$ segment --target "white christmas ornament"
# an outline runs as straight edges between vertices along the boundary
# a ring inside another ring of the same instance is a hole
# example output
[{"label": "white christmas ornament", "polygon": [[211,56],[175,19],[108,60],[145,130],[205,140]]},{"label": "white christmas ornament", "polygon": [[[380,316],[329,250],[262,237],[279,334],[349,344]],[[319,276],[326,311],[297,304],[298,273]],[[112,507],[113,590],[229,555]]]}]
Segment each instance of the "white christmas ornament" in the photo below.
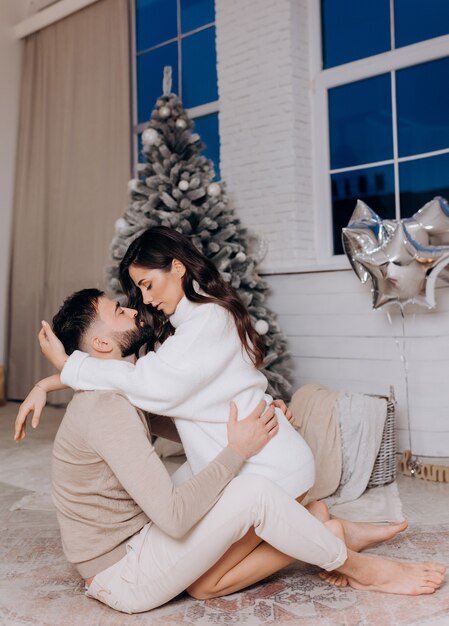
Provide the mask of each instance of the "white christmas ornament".
[{"label": "white christmas ornament", "polygon": [[186,191],[188,190],[190,186],[188,181],[186,180],[181,180],[178,185],[178,188],[182,191]]},{"label": "white christmas ornament", "polygon": [[264,335],[268,332],[269,328],[269,324],[264,320],[258,320],[255,325],[255,328],[256,332],[260,335]]},{"label": "white christmas ornament", "polygon": [[175,123],[177,128],[182,130],[186,128],[187,126],[187,125],[186,121],[182,118],[178,118]]},{"label": "white christmas ornament", "polygon": [[246,259],[247,258],[245,253],[241,251],[237,253],[235,257],[238,262],[244,262]]},{"label": "white christmas ornament", "polygon": [[119,218],[115,223],[115,232],[118,234],[122,234],[128,231],[129,227],[129,225],[127,221],[123,218]]},{"label": "white christmas ornament", "polygon": [[169,117],[171,112],[169,107],[164,105],[159,110],[159,117],[163,119],[165,119]]},{"label": "white christmas ornament", "polygon": [[137,191],[138,187],[140,181],[137,179],[130,179],[128,183],[128,191],[131,192]]},{"label": "white christmas ornament", "polygon": [[160,142],[160,136],[157,130],[152,128],[147,128],[149,129],[144,130],[142,134],[142,141],[144,145],[150,145],[150,146],[159,144]]},{"label": "white christmas ornament", "polygon": [[221,191],[220,185],[217,183],[210,183],[207,188],[207,192],[209,196],[216,197],[220,195]]}]

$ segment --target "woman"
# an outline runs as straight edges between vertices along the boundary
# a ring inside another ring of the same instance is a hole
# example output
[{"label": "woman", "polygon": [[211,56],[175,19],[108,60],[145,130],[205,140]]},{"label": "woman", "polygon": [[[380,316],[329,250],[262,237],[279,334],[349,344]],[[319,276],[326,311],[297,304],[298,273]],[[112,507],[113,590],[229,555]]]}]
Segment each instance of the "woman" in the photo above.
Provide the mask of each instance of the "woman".
[{"label": "woman", "polygon": [[[197,250],[190,240],[173,229],[157,227],[145,232],[131,244],[120,266],[120,278],[131,308],[137,309],[141,319],[152,323],[155,332],[154,341],[160,345],[156,352],[150,352],[132,364],[114,361],[101,362],[77,351],[68,358],[61,376],[62,382],[75,389],[113,389],[123,392],[134,405],[152,413],[176,418],[176,423],[192,473],[196,474],[207,465],[226,444],[226,429],[229,400],[234,399],[240,415],[246,415],[263,399],[270,405],[271,397],[266,395],[267,380],[257,368],[263,363],[262,342],[253,327],[248,312],[234,290],[224,282],[214,264]],[[245,464],[244,473],[255,473],[273,480],[294,498],[304,495],[314,483],[314,461],[309,447],[279,409],[277,413],[280,433],[262,452]],[[67,356],[61,351],[64,361]]]}]

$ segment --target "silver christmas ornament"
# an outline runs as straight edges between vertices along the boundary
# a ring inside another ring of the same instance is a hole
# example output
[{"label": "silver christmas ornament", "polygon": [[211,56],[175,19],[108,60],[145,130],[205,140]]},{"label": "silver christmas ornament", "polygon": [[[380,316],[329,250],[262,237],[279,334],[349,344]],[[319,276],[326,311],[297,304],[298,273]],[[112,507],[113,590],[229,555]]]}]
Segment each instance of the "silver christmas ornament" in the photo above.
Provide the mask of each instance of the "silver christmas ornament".
[{"label": "silver christmas ornament", "polygon": [[142,142],[146,147],[146,145],[151,146],[160,144],[161,138],[157,130],[153,128],[148,128],[143,131],[142,136]]},{"label": "silver christmas ornament", "polygon": [[208,185],[207,189],[207,193],[208,195],[213,197],[217,197],[220,195],[221,191],[220,185],[217,183],[212,183]]},{"label": "silver christmas ornament", "polygon": [[169,107],[164,105],[159,110],[159,116],[161,119],[165,119],[169,117],[171,113],[171,112]]},{"label": "silver christmas ornament", "polygon": [[175,124],[177,128],[182,130],[186,128],[187,126],[187,125],[186,121],[182,118],[178,118]]},{"label": "silver christmas ornament", "polygon": [[190,185],[188,181],[186,180],[181,180],[178,184],[178,188],[182,191],[186,191],[189,189]]},{"label": "silver christmas ornament", "polygon": [[264,335],[268,332],[269,328],[269,324],[264,320],[258,320],[255,325],[255,328],[256,332],[260,335]]},{"label": "silver christmas ornament", "polygon": [[245,253],[241,251],[236,254],[235,259],[239,262],[244,262],[246,259],[247,258]]}]

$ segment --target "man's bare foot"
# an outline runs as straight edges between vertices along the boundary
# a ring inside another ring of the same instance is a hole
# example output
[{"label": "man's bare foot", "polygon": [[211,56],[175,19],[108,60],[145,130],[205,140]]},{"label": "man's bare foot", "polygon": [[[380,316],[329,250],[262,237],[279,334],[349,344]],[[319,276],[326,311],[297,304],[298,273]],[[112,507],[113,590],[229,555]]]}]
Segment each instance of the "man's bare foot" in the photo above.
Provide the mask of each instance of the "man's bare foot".
[{"label": "man's bare foot", "polygon": [[[347,571],[348,584],[356,590],[377,591],[394,594],[413,595],[430,594],[435,592],[443,582],[446,569],[442,564],[429,562],[419,563],[405,563],[368,555],[355,555],[359,561],[355,569],[359,571],[353,576]],[[346,569],[346,562],[342,569]]]},{"label": "man's bare foot", "polygon": [[330,520],[330,514],[327,505],[322,501],[317,501],[315,500],[306,505],[305,508],[315,517],[323,523],[324,523]]},{"label": "man's bare foot", "polygon": [[356,552],[373,546],[393,538],[408,527],[408,523],[406,521],[384,525],[385,524],[357,523],[341,519],[337,520],[343,525],[345,540],[347,547]]}]

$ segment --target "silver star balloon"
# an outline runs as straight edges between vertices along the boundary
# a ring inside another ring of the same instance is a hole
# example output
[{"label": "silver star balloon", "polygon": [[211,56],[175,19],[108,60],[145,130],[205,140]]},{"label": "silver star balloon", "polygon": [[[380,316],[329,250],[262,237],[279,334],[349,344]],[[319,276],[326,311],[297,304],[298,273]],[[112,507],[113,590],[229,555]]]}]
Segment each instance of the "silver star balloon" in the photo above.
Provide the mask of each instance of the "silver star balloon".
[{"label": "silver star balloon", "polygon": [[413,217],[400,220],[383,220],[363,202],[359,201],[348,225],[342,232],[343,246],[354,270],[361,281],[365,282],[371,276],[374,310],[392,302],[398,304],[415,303],[432,309],[435,305],[435,280],[449,263],[449,205],[443,198],[435,198],[416,213]]}]

